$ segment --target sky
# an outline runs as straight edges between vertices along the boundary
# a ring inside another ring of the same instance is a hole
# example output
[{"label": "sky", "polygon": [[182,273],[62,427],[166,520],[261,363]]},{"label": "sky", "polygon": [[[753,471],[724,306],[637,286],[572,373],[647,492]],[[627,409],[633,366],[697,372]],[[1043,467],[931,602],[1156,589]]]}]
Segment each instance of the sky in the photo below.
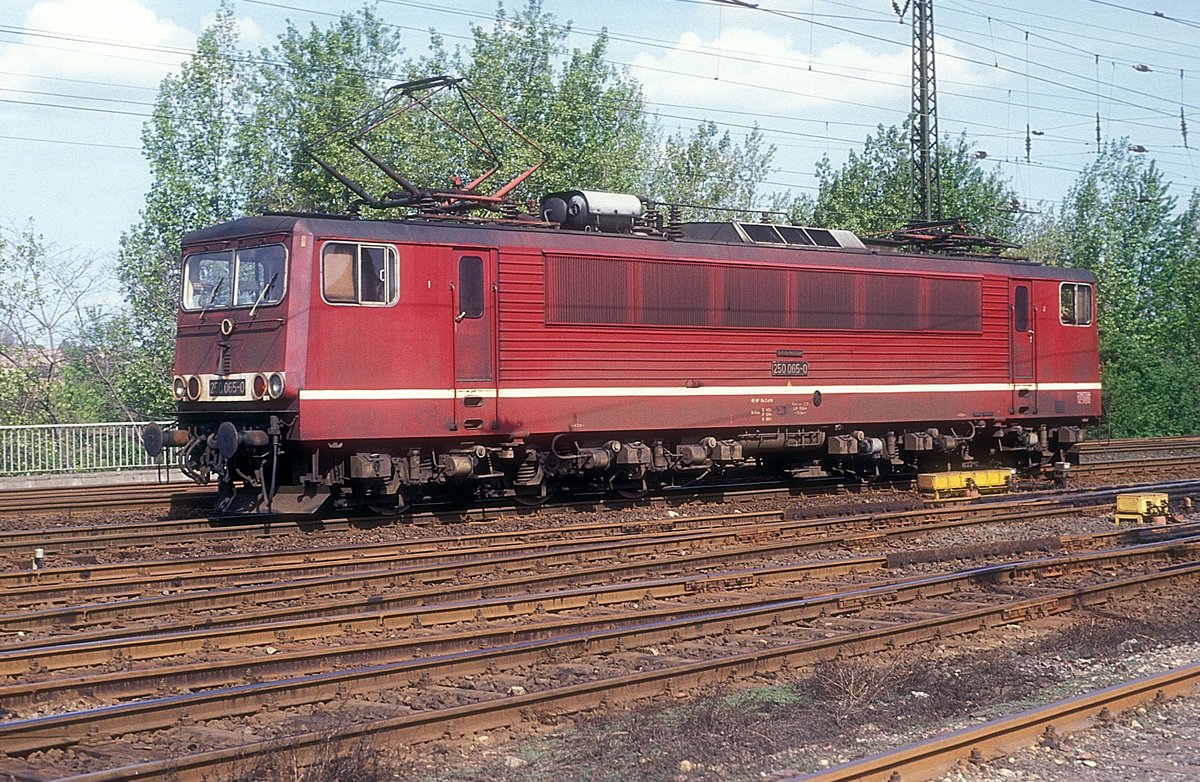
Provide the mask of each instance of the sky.
[{"label": "sky", "polygon": [[[1096,154],[1097,114],[1102,141],[1122,139],[1145,148],[1182,202],[1200,183],[1200,52],[1195,44],[1200,8],[1194,0],[934,0],[938,124],[942,136],[964,134],[986,168],[1000,172],[1031,211],[1060,205],[1079,172]],[[911,107],[911,9],[900,20],[890,0],[762,0],[753,5],[736,0],[543,0],[544,9],[574,28],[568,45],[587,48],[602,28],[611,35],[610,60],[641,82],[649,106],[667,132],[710,119],[738,138],[757,125],[777,151],[763,191],[815,192],[814,165],[826,154],[836,167],[877,128],[902,123]],[[2,0],[0,15],[0,225],[19,228],[29,221],[55,247],[113,260],[120,234],[137,221],[151,177],[139,141],[162,77],[177,70],[217,11],[218,0]],[[418,57],[428,48],[429,30],[437,30],[451,46],[468,42],[471,24],[489,26],[497,8],[494,0],[378,0],[377,14],[402,32],[406,57]],[[270,47],[289,20],[303,30],[327,24],[362,5],[318,0],[232,0],[243,48]],[[509,10],[525,0],[507,0]]]}]

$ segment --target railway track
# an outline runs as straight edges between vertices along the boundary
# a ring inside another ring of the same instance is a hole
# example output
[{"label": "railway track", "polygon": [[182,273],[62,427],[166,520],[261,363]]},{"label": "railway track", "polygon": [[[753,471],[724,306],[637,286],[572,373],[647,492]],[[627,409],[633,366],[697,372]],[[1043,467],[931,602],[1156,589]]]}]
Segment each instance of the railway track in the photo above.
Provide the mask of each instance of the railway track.
[{"label": "railway track", "polygon": [[[365,600],[382,603],[381,595],[400,586],[442,589],[462,594],[499,589],[499,579],[516,572],[534,571],[543,585],[579,578],[590,570],[599,575],[614,573],[613,559],[631,560],[618,570],[631,578],[666,567],[694,569],[832,547],[931,533],[984,524],[1036,518],[1111,505],[1113,490],[1083,492],[1055,501],[990,503],[966,513],[962,508],[936,508],[819,519],[793,519],[783,510],[671,519],[666,522],[601,524],[427,539],[416,543],[387,543],[152,562],[59,568],[0,575],[0,623],[0,629],[12,632],[56,629],[73,633],[108,622],[152,622],[159,625],[180,614],[209,625],[222,619],[210,613],[303,601],[296,612],[345,611],[331,603],[346,594],[366,596],[347,601],[351,608]],[[1185,482],[1154,486],[1175,493],[1200,490],[1200,484]],[[458,580],[454,591],[438,585]],[[89,604],[79,601],[98,597],[105,602]],[[635,560],[653,556],[650,566]]]},{"label": "railway track", "polygon": [[[40,760],[38,753],[66,750],[82,741],[111,754],[124,746],[119,737],[136,736],[139,748],[162,743],[149,731],[218,722],[213,735],[226,731],[228,723],[268,709],[296,725],[311,724],[313,704],[325,704],[344,718],[350,712],[364,718],[349,725],[289,737],[289,752],[309,751],[328,741],[352,741],[366,735],[407,742],[425,741],[458,731],[517,724],[548,711],[575,711],[633,701],[811,663],[840,654],[870,653],[1068,613],[1081,607],[1174,584],[1193,585],[1200,572],[1200,539],[1191,538],[1086,554],[1064,555],[849,588],[818,596],[798,594],[673,616],[634,617],[621,625],[554,633],[466,651],[432,652],[390,663],[168,696],[0,724],[0,739],[9,754]],[[226,774],[244,757],[279,748],[280,740],[263,740],[188,756],[143,762],[105,774],[83,773],[77,779],[164,778],[197,779],[204,775]],[[528,687],[496,686],[480,689],[471,683],[477,677],[497,676],[495,672],[520,671],[514,678]]]},{"label": "railway track", "polygon": [[[1192,524],[1114,529],[1103,518],[1125,486],[1057,493],[1024,493],[968,505],[927,507],[902,494],[861,511],[823,517],[784,507],[700,516],[654,513],[670,501],[637,504],[641,518],[533,528],[494,523],[500,509],[485,509],[486,524],[458,524],[452,534],[436,534],[437,514],[385,530],[391,541],[329,536],[320,547],[277,551],[254,541],[395,520],[323,519],[221,527],[200,519],[0,531],[0,597],[0,753],[0,770],[25,780],[210,779],[245,773],[246,763],[284,749],[297,761],[368,739],[398,746],[645,700],[794,671],[838,655],[887,653],[910,645],[992,633],[1014,624],[1066,622],[1087,608],[1193,591],[1200,569],[1200,528]],[[1195,465],[1180,441],[1140,450],[1141,475],[1177,474]],[[1073,469],[1086,483],[1133,472],[1127,463],[1096,461]],[[1047,521],[1089,515],[1102,519],[1085,532],[1046,534]],[[1200,490],[1198,481],[1176,480],[1137,488],[1190,497]],[[53,567],[29,572],[22,561],[32,546],[44,547]],[[758,488],[753,498],[786,496],[787,490]],[[165,545],[179,551],[175,558],[146,557]]]},{"label": "railway track", "polygon": [[1072,447],[1071,452],[1080,465],[1088,465],[1134,461],[1144,458],[1194,458],[1200,456],[1200,436],[1180,436],[1178,437],[1119,439],[1105,439],[1084,441]]},{"label": "railway track", "polygon": [[149,508],[210,506],[216,499],[216,491],[211,487],[198,486],[190,483],[122,483],[113,484],[4,489],[0,489],[0,516],[123,510]]},{"label": "railway track", "polygon": [[[787,519],[783,513],[670,519],[629,525],[583,525],[555,544],[549,530],[499,531],[426,542],[403,569],[382,547],[345,565],[388,570],[309,578],[301,552],[280,552],[258,569],[264,586],[211,585],[206,579],[250,574],[245,556],[192,562],[201,571],[191,583],[178,562],[143,563],[148,592],[164,591],[154,578],[180,578],[167,595],[115,597],[106,588],[129,589],[140,574],[132,570],[92,573],[84,569],[53,575],[54,585],[7,578],[0,586],[0,601],[22,606],[2,619],[9,642],[0,647],[0,669],[12,682],[0,689],[0,707],[20,713],[82,696],[97,708],[0,722],[0,741],[18,769],[50,763],[65,777],[95,766],[95,753],[136,764],[80,779],[154,778],[159,772],[189,779],[226,772],[233,756],[219,751],[202,760],[148,760],[145,754],[178,755],[142,731],[158,726],[169,734],[181,726],[218,747],[233,733],[259,734],[243,720],[278,714],[282,733],[304,733],[298,726],[353,714],[406,740],[514,723],[540,712],[593,708],[597,702],[619,702],[820,659],[819,655],[907,643],[914,639],[1063,613],[1104,593],[1101,586],[1153,570],[1166,580],[1190,578],[1200,543],[1193,539],[1147,542],[1145,535],[1189,535],[1189,526],[1010,540],[1001,545],[947,547],[954,535],[980,524],[1006,524],[1098,507],[1107,500],[1077,496],[1069,503],[994,503],[979,507],[922,509],[824,519]],[[928,573],[944,564],[1025,551],[1060,552],[1041,561]],[[332,570],[339,554],[332,548],[316,552],[311,561]],[[996,586],[1024,580],[1038,584],[1029,597]],[[279,745],[265,740],[229,752],[260,752]],[[916,539],[948,544],[921,553],[911,550]],[[365,730],[357,721],[337,734],[348,741]],[[290,560],[302,579],[280,583]],[[491,690],[462,684],[487,677]],[[924,624],[934,615],[949,617],[943,625]],[[1047,580],[1062,584],[1047,595]],[[375,586],[358,595],[368,577]]]},{"label": "railway track", "polygon": [[936,737],[869,758],[844,764],[824,772],[790,778],[779,782],[886,782],[897,779],[913,782],[936,778],[964,759],[979,763],[1034,744],[1040,739],[1053,740],[1058,734],[1104,722],[1120,711],[1153,701],[1160,701],[1194,691],[1200,684],[1200,664],[1193,664],[1148,676],[1027,711],[1017,715],[994,720],[976,727]]},{"label": "railway track", "polygon": [[[52,693],[66,693],[85,687],[94,698],[106,692],[117,698],[145,697],[169,690],[177,680],[192,689],[223,684],[243,676],[263,678],[268,672],[314,673],[350,664],[377,664],[420,650],[431,653],[527,640],[548,634],[581,633],[600,626],[614,627],[655,617],[679,620],[696,613],[696,607],[648,609],[631,616],[544,621],[547,615],[569,615],[571,611],[650,600],[672,600],[693,595],[797,583],[861,573],[868,575],[907,564],[912,557],[887,555],[823,563],[816,562],[621,582],[559,592],[534,592],[498,599],[426,604],[339,619],[259,623],[228,627],[218,636],[210,631],[159,631],[143,636],[125,635],[112,643],[78,642],[57,645],[49,639],[8,648],[0,660],[0,675],[17,676],[32,671],[42,674],[69,668],[107,665],[116,656],[128,663],[200,652],[225,653],[279,641],[321,641],[321,645],[296,653],[97,674],[0,687],[0,702],[11,708],[32,703]],[[1186,525],[1168,531],[1141,530],[1073,536],[1055,541],[1037,540],[1026,543],[1025,548],[1077,550],[1200,533],[1200,525]],[[416,634],[374,643],[345,644],[346,635],[366,636],[385,627],[400,631],[417,627],[432,630],[460,623],[501,619],[518,621],[517,626],[459,631],[444,635]],[[737,597],[720,602],[728,610],[771,604],[775,599]],[[934,552],[943,559],[968,552],[948,549]],[[341,640],[342,645],[333,650],[324,644]]]}]

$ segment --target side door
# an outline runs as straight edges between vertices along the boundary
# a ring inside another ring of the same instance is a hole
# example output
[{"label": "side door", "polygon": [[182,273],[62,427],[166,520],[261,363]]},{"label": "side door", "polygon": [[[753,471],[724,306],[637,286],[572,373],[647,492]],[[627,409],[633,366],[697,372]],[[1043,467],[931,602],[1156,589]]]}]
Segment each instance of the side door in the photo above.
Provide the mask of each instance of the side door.
[{"label": "side door", "polygon": [[1021,413],[1036,412],[1036,341],[1035,318],[1036,308],[1033,301],[1033,280],[1013,278],[1010,282],[1010,357],[1011,379],[1013,386],[1010,412]]},{"label": "side door", "polygon": [[492,432],[497,421],[497,295],[495,279],[495,251],[481,248],[456,248],[453,252],[453,297],[455,404],[455,421],[460,430]]}]

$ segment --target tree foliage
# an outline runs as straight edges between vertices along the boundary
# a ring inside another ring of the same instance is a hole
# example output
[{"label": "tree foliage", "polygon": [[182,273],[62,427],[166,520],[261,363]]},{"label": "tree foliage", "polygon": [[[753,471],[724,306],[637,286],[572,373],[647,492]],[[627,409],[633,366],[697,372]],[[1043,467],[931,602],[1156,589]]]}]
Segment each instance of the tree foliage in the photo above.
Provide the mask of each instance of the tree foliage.
[{"label": "tree foliage", "polygon": [[[907,123],[901,126],[879,127],[874,135],[867,138],[861,151],[852,151],[841,169],[835,170],[827,155],[817,166],[818,196],[812,206],[812,218],[818,226],[848,229],[867,235],[888,233],[907,224],[914,214],[910,130]],[[997,172],[985,170],[964,137],[942,139],[939,148],[942,213],[945,218],[962,218],[973,231],[1010,238],[1015,232],[1010,204],[1017,196]]]},{"label": "tree foliage", "polygon": [[142,133],[143,151],[150,164],[152,183],[139,221],[121,236],[118,257],[118,275],[131,305],[131,325],[136,339],[159,368],[157,409],[169,406],[167,387],[172,360],[175,317],[179,285],[179,244],[184,232],[228,219],[238,214],[244,200],[239,157],[235,153],[240,122],[238,111],[243,92],[244,64],[236,48],[237,30],[231,9],[223,5],[213,25],[199,37],[196,54],[183,65],[179,74],[168,75],[160,86],[152,116]]},{"label": "tree foliage", "polygon": [[365,160],[344,148],[325,148],[321,140],[334,129],[352,124],[367,108],[381,101],[389,81],[395,79],[397,57],[402,51],[399,33],[383,23],[369,7],[356,13],[343,15],[325,29],[313,24],[305,34],[290,21],[274,46],[262,50],[257,59],[260,64],[250,75],[244,101],[249,118],[238,130],[237,154],[240,174],[246,186],[246,197],[237,204],[237,211],[245,213],[270,210],[343,211],[349,197],[344,187],[317,165],[307,153],[316,147],[326,161],[355,178],[365,178]]},{"label": "tree foliage", "polygon": [[[462,75],[467,91],[503,115],[511,130],[481,111],[469,115],[461,104],[442,107],[458,128],[478,130],[503,164],[497,178],[511,177],[537,161],[540,155],[512,131],[517,130],[542,150],[546,163],[514,192],[518,201],[534,201],[544,193],[575,188],[623,191],[637,190],[641,172],[639,166],[650,130],[639,83],[607,61],[609,40],[603,31],[589,48],[568,50],[565,43],[571,29],[543,10],[541,0],[531,0],[515,14],[499,8],[492,27],[472,26],[472,45],[449,51],[435,38],[428,57],[408,64],[410,74],[444,73]],[[417,162],[415,167],[440,172],[443,187],[450,172],[471,178],[487,168],[485,159],[455,140],[444,127],[427,128],[424,135],[434,141],[435,153]],[[445,150],[457,148],[466,153],[450,160],[456,171],[446,170]],[[412,135],[407,140],[412,147],[422,148]]]},{"label": "tree foliage", "polygon": [[[662,162],[648,170],[645,191],[663,202],[701,205],[710,208],[747,209],[757,206],[758,187],[768,172],[776,148],[765,143],[760,130],[756,127],[740,143],[734,141],[728,131],[720,133],[714,122],[702,122],[691,134],[677,132],[658,145],[655,157]],[[699,219],[714,219],[711,212]]]},{"label": "tree foliage", "polygon": [[1106,409],[1112,432],[1119,437],[1200,432],[1200,391],[1195,380],[1200,374],[1200,312],[1196,308],[1200,272],[1197,268],[1197,242],[1200,238],[1200,197],[1194,193],[1186,209],[1179,213],[1162,175],[1153,162],[1131,153],[1125,140],[1110,143],[1081,174],[1065,200],[1060,214],[1050,214],[1036,227],[1035,255],[1044,261],[1092,269],[1098,279],[1098,320]]},{"label": "tree foliage", "polygon": [[118,321],[94,303],[98,261],[94,258],[66,251],[46,242],[30,223],[24,227],[0,229],[0,424],[67,423],[136,417],[122,402],[125,395],[110,384],[129,371],[129,365],[113,356],[114,341],[88,339],[88,333],[112,328]]}]

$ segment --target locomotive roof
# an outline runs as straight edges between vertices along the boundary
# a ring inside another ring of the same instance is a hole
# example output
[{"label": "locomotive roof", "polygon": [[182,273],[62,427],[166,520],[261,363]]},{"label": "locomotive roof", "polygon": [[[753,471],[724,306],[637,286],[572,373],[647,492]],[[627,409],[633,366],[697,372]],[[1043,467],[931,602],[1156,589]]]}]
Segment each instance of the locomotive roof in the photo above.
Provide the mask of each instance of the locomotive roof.
[{"label": "locomotive roof", "polygon": [[799,262],[835,265],[846,262],[867,267],[926,269],[932,264],[945,271],[990,272],[1027,277],[1094,280],[1088,270],[1065,267],[1050,267],[1021,259],[928,253],[903,253],[880,247],[823,247],[749,243],[729,239],[734,232],[704,229],[689,231],[681,238],[669,239],[660,235],[626,234],[570,230],[535,222],[413,218],[393,220],[364,219],[322,214],[271,214],[245,217],[190,232],[183,236],[183,245],[204,245],[301,231],[323,237],[371,241],[486,246],[639,256],[658,255],[728,261]]}]

